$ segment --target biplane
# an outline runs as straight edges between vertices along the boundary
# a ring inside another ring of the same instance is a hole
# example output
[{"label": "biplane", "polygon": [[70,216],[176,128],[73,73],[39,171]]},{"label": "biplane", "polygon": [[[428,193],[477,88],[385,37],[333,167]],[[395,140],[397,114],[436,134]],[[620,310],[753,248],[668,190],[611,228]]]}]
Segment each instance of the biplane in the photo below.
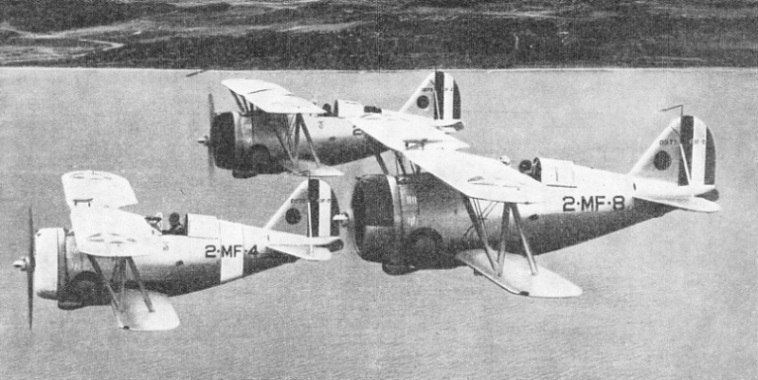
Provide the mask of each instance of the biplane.
[{"label": "biplane", "polygon": [[252,79],[229,79],[221,82],[229,90],[238,107],[237,111],[216,113],[213,98],[209,94],[210,112],[210,133],[197,141],[208,148],[209,166],[230,170],[235,178],[247,178],[261,174],[273,174],[285,172],[317,177],[340,176],[341,172],[331,166],[345,163],[379,154],[378,146],[365,139],[349,119],[368,113],[388,115],[403,114],[407,118],[434,125],[447,133],[452,133],[463,128],[460,116],[460,95],[457,85],[451,75],[441,72],[434,72],[425,79],[399,111],[392,111],[354,101],[341,100],[319,107],[276,84]]},{"label": "biplane", "polygon": [[570,161],[541,157],[522,161],[517,169],[510,167],[510,160],[484,157],[461,151],[469,145],[429,125],[413,124],[401,116],[365,115],[351,120],[368,138],[395,152],[397,173],[390,173],[381,156],[376,156],[384,174],[362,176],[355,185],[351,202],[353,216],[351,224],[359,255],[365,260],[380,263],[387,274],[400,275],[423,269],[442,269],[466,265],[513,294],[535,297],[573,297],[582,294],[581,288],[557,274],[537,264],[535,256],[577,244],[677,210],[711,213],[720,210],[715,182],[715,145],[710,131],[702,121],[692,116],[683,116],[671,122],[627,174],[619,174],[578,165]]},{"label": "biplane", "polygon": [[342,248],[338,223],[332,218],[339,213],[336,197],[328,184],[318,179],[309,179],[301,183],[263,228],[218,219],[207,215],[187,214],[183,231],[178,234],[162,229],[164,222],[152,216],[145,217],[122,209],[138,202],[127,179],[111,173],[92,171],[78,171],[65,174],[62,179],[66,200],[70,208],[71,228],[42,228],[35,232],[30,212],[30,255],[15,262],[14,266],[28,273],[29,324],[32,328],[33,298],[35,292],[41,298],[57,300],[59,309],[71,310],[87,306],[110,304],[119,327],[132,330],[151,331],[172,329],[179,325],[179,320],[168,298],[209,288],[296,260],[320,261],[329,260],[333,252]]}]

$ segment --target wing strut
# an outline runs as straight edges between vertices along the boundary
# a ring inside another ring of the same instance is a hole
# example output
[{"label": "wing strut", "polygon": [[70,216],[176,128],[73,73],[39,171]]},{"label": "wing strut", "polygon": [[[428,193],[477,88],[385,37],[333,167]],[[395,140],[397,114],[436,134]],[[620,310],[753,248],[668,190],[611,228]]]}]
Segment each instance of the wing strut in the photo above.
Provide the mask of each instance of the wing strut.
[{"label": "wing strut", "polygon": [[[323,164],[317,154],[315,144],[301,113],[295,114],[294,121],[290,124],[289,119],[285,118],[280,127],[274,127],[274,132],[279,142],[282,149],[287,155],[288,160],[281,163],[286,169],[296,174],[312,176],[338,176],[343,174],[339,171]],[[305,138],[313,161],[305,159],[301,159],[299,151],[301,131]]]},{"label": "wing strut", "polygon": [[305,123],[303,119],[302,114],[297,114],[296,118],[296,122],[298,122],[302,127],[302,131],[305,137],[308,144],[314,160],[318,166],[321,166],[321,162],[316,152],[315,147],[308,128]]},{"label": "wing strut", "polygon": [[492,269],[497,273],[502,273],[502,268],[499,264],[499,259],[495,257],[488,242],[489,240],[486,231],[486,227],[484,221],[484,217],[479,206],[479,202],[464,196],[464,203],[470,218],[479,237]]},{"label": "wing strut", "polygon": [[[529,263],[530,269],[533,275],[537,275],[538,271],[536,263],[532,253],[531,248],[525,235],[523,231],[523,225],[519,210],[517,204],[511,204],[510,207],[512,211],[514,217],[514,221],[520,236],[523,247],[527,257]],[[507,216],[504,211],[504,218],[507,218]]]},{"label": "wing strut", "polygon": [[[152,303],[148,294],[144,287],[144,285],[138,270],[134,262],[132,257],[127,257],[126,259],[134,275],[144,301],[147,307],[150,312],[154,312],[154,309]],[[124,275],[126,274],[124,269]]]},{"label": "wing strut", "polygon": [[534,258],[531,248],[523,230],[523,224],[517,204],[513,203],[503,203],[503,209],[499,243],[496,255],[493,253],[493,249],[489,244],[489,239],[487,235],[485,222],[486,216],[481,208],[478,200],[469,198],[464,195],[464,201],[470,218],[483,246],[489,260],[492,268],[498,275],[502,275],[506,252],[507,237],[510,215],[512,213],[517,230],[528,261],[531,272],[534,276],[538,274],[538,267]]},{"label": "wing strut", "polygon": [[[124,294],[126,293],[127,267],[127,262],[131,269],[139,288],[143,300],[149,312],[154,313],[155,309],[148,293],[145,289],[142,279],[132,257],[117,257],[114,267],[111,280],[108,280],[102,270],[95,256],[91,255],[87,256],[93,268],[102,281],[110,296],[112,308],[120,326],[126,328],[130,327],[123,323],[122,316],[125,311],[124,302]],[[114,291],[111,285],[111,281],[115,282],[119,286],[118,291]]]},{"label": "wing strut", "polygon": [[[537,265],[525,234],[522,219],[516,203],[504,202],[499,237],[499,244],[496,251],[490,246],[485,221],[487,214],[492,210],[489,206],[483,209],[480,204],[480,200],[462,195],[465,206],[484,249],[475,249],[457,253],[456,258],[504,289],[514,294],[525,296],[554,298],[573,297],[581,295],[581,289],[559,275]],[[526,261],[523,255],[506,252],[509,222],[511,213],[520,237],[521,243],[526,254]]]},{"label": "wing strut", "polygon": [[[111,304],[114,308],[114,312],[120,310],[119,298],[117,297],[110,284],[105,277],[100,266],[95,257],[91,255],[87,255],[88,258],[97,275],[99,276],[109,293],[111,300]],[[116,313],[118,319],[119,313]],[[120,318],[119,319],[119,323],[121,323]]]}]

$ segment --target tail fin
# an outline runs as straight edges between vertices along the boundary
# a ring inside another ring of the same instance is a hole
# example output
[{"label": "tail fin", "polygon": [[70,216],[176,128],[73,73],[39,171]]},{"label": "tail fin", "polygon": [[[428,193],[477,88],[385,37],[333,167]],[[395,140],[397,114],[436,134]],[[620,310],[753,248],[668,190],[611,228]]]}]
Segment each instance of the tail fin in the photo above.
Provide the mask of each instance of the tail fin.
[{"label": "tail fin", "polygon": [[715,187],[715,144],[711,132],[702,121],[691,116],[684,116],[671,122],[631,170],[629,175],[642,179],[651,179],[655,181],[636,181],[635,186],[635,197],[641,199],[691,211],[708,212],[717,212],[720,208],[714,201],[718,199],[718,193]]},{"label": "tail fin", "polygon": [[329,184],[319,179],[308,179],[301,183],[268,222],[264,228],[287,232],[313,237],[339,236],[339,223],[334,220],[334,216],[339,213],[338,203],[334,192]]},{"label": "tail fin", "polygon": [[675,183],[679,186],[689,186],[698,187],[710,185],[715,185],[715,147],[714,140],[710,131],[702,121],[692,116],[684,116],[671,122],[631,170],[629,174],[636,177],[650,178]]},{"label": "tail fin", "polygon": [[402,113],[409,113],[429,117],[435,120],[444,120],[446,124],[453,124],[460,121],[461,117],[461,102],[459,89],[456,82],[451,75],[440,71],[436,71],[428,76],[425,79],[399,111]]}]

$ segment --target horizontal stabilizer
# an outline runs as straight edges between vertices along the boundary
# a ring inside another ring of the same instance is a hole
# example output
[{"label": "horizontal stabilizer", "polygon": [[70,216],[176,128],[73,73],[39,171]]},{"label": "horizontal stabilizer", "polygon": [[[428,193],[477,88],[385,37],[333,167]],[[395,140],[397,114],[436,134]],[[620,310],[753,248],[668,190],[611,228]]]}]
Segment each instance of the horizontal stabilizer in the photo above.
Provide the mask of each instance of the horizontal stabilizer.
[{"label": "horizontal stabilizer", "polygon": [[333,177],[342,176],[344,173],[332,167],[323,164],[319,165],[314,161],[302,159],[299,159],[296,166],[289,160],[283,160],[280,165],[290,172],[297,175],[315,177]]},{"label": "horizontal stabilizer", "polygon": [[343,245],[339,236],[323,236],[309,237],[301,235],[274,231],[270,231],[270,242],[267,246],[269,249],[306,260],[317,261],[323,261],[331,259],[331,252],[330,247]]},{"label": "horizontal stabilizer", "polygon": [[292,245],[269,245],[268,248],[275,251],[296,257],[304,260],[315,261],[325,261],[331,259],[333,253],[327,248],[314,246]]},{"label": "horizontal stabilizer", "polygon": [[714,213],[721,210],[721,206],[714,202],[701,198],[693,196],[678,198],[655,198],[636,195],[634,198],[665,205],[688,211],[707,213]]},{"label": "horizontal stabilizer", "polygon": [[484,250],[479,249],[465,251],[458,253],[456,258],[509,292],[518,295],[545,298],[559,298],[576,297],[582,294],[581,288],[557,274],[538,265],[538,275],[532,274],[526,257],[514,254],[506,254],[501,277],[492,268]]},{"label": "horizontal stabilizer", "polygon": [[154,292],[147,292],[154,311],[150,313],[140,291],[131,289],[125,289],[123,293],[119,296],[122,310],[118,319],[121,328],[137,331],[158,331],[169,330],[178,327],[180,322],[176,313],[167,296],[163,294]]}]

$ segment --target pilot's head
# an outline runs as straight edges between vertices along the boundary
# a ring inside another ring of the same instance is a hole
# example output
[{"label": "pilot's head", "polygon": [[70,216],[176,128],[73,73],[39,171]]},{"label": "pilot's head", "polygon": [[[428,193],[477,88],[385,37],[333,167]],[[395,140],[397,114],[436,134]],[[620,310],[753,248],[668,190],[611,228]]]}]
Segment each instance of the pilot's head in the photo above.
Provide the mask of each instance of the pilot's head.
[{"label": "pilot's head", "polygon": [[180,215],[178,213],[174,212],[170,214],[169,221],[171,225],[174,225],[179,224],[180,219]]},{"label": "pilot's head", "polygon": [[532,168],[532,162],[529,160],[524,160],[520,162],[519,166],[519,170],[522,174],[523,173],[531,172]]}]

